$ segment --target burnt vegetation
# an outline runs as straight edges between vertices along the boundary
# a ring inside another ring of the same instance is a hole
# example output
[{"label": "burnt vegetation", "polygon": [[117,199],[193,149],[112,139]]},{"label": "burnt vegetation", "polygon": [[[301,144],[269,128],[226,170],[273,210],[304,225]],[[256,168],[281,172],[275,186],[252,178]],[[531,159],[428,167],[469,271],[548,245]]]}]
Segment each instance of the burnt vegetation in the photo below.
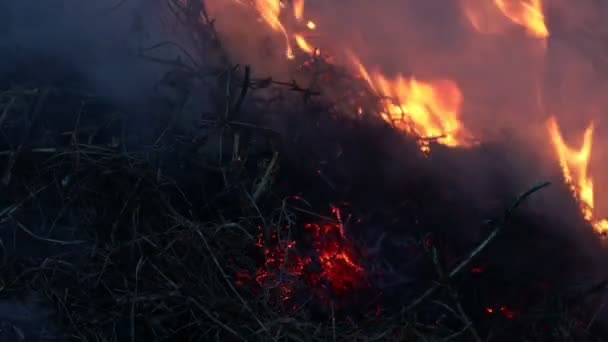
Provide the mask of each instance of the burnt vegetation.
[{"label": "burnt vegetation", "polygon": [[[172,90],[172,100],[155,99],[151,107],[117,106],[82,89],[82,81],[56,83],[17,72],[0,83],[0,187],[0,299],[30,308],[29,319],[15,319],[12,306],[0,325],[2,340],[161,341],[602,341],[605,333],[601,317],[604,282],[584,280],[597,260],[564,230],[576,229],[590,250],[599,246],[565,185],[543,182],[525,184],[511,174],[509,149],[499,143],[460,150],[433,145],[430,156],[420,154],[418,139],[401,134],[375,116],[359,115],[353,103],[327,96],[317,84],[324,81],[345,98],[356,96],[373,108],[377,100],[360,81],[320,59],[306,57],[306,67],[299,71],[305,81],[254,78],[250,67],[233,64],[225,52],[201,1],[169,1],[169,6],[192,42],[188,49],[166,42],[142,51],[142,58],[171,68],[157,87]],[[492,203],[478,200],[446,167],[458,168],[456,160],[476,160],[494,187]],[[177,123],[189,98],[197,95],[192,84],[203,84],[214,104],[210,113],[201,113],[197,128],[186,130]],[[549,190],[565,199],[564,211],[574,219],[566,224],[534,209],[533,197]],[[154,57],[154,49],[170,46],[181,51],[179,60]],[[145,129],[135,128],[142,119],[159,123]]]}]

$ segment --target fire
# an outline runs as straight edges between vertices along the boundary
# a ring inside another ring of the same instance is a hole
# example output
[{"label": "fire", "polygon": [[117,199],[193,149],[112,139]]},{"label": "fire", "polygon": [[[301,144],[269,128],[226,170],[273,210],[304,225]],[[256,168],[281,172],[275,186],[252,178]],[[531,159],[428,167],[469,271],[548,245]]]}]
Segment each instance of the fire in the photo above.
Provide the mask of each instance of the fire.
[{"label": "fire", "polygon": [[[253,0],[253,4],[256,10],[259,14],[262,20],[268,24],[272,30],[279,32],[283,35],[286,46],[286,50],[285,54],[288,59],[294,59],[295,57],[292,46],[292,41],[295,41],[296,45],[302,50],[310,54],[315,53],[315,50],[301,34],[289,32],[285,25],[281,20],[281,10],[286,6],[282,0]],[[292,2],[293,16],[299,21],[303,20],[305,0],[293,0]],[[316,30],[317,26],[315,22],[307,20],[305,26],[309,30]],[[240,3],[240,0],[234,0],[236,1]]]},{"label": "fire", "polygon": [[494,308],[495,307],[485,307],[485,309],[486,313],[491,314],[499,313],[499,312],[507,319],[512,319],[518,314],[514,311],[513,311],[508,307],[504,305],[502,305],[502,306]]},{"label": "fire", "polygon": [[281,32],[284,37],[286,44],[286,57],[289,59],[293,59],[294,57],[289,35],[284,25],[281,23],[280,16],[282,5],[281,0],[255,0],[254,5],[261,17],[272,29],[276,31]]},{"label": "fire", "polygon": [[526,30],[530,36],[537,38],[545,38],[549,36],[549,32],[545,24],[542,0],[493,0],[498,8],[503,14],[505,16],[513,22],[526,28]]},{"label": "fire", "polygon": [[457,84],[450,80],[439,80],[432,82],[426,82],[398,75],[391,79],[378,72],[369,72],[359,60],[354,58],[360,74],[373,91],[383,98],[381,117],[385,120],[404,132],[424,138],[427,143],[422,143],[421,149],[425,152],[429,152],[428,139],[434,140],[446,146],[468,146],[467,134],[460,119],[463,96]]},{"label": "fire", "polygon": [[303,51],[310,54],[314,54],[315,52],[315,48],[311,45],[308,42],[303,36],[299,34],[295,34],[294,36],[297,46]]},{"label": "fire", "polygon": [[344,226],[341,222],[341,216],[339,208],[333,208],[332,211],[338,222],[314,223],[308,223],[303,226],[305,234],[310,237],[311,243],[306,246],[301,246],[296,250],[296,241],[286,237],[280,238],[274,233],[271,243],[264,241],[263,235],[259,233],[257,246],[262,249],[264,256],[264,264],[258,268],[255,277],[256,282],[264,288],[273,289],[278,298],[282,301],[292,300],[304,284],[316,292],[318,299],[327,299],[329,289],[331,295],[344,295],[349,291],[363,285],[365,281],[365,271],[357,259],[355,251],[344,230]]},{"label": "fire", "polygon": [[303,17],[304,7],[305,1],[303,0],[293,0],[293,13],[295,18],[299,20],[301,20]]},{"label": "fire", "polygon": [[534,38],[538,38],[543,39],[549,37],[549,32],[545,22],[542,0],[464,0],[463,7],[464,14],[470,23],[477,32],[494,34],[503,31],[506,23],[501,20],[503,17],[516,24],[525,28],[528,35]]},{"label": "fire", "polygon": [[467,0],[463,2],[463,8],[464,14],[470,23],[477,32],[489,34],[493,34],[502,31],[504,24],[497,16],[502,16],[492,1],[484,0]]},{"label": "fire", "polygon": [[548,128],[551,140],[559,160],[565,182],[569,185],[572,192],[579,203],[583,216],[593,227],[599,233],[604,234],[608,233],[608,219],[596,219],[594,213],[594,195],[593,180],[589,175],[588,168],[592,150],[593,124],[590,124],[585,131],[581,148],[577,151],[566,144],[561,134],[557,121],[553,116],[548,122]]}]

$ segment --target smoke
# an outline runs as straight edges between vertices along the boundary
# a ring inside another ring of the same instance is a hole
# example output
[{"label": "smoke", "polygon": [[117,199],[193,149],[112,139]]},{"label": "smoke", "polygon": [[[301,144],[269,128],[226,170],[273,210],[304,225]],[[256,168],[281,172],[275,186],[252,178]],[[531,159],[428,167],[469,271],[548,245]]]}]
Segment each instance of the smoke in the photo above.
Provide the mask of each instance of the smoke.
[{"label": "smoke", "polygon": [[[608,125],[602,118],[608,106],[608,99],[604,96],[608,83],[603,74],[608,65],[601,39],[607,34],[601,24],[608,13],[608,5],[596,0],[558,0],[546,1],[547,24],[551,35],[546,42],[529,37],[523,28],[499,17],[489,18],[498,24],[488,32],[480,32],[473,27],[464,9],[490,1],[416,0],[351,0],[347,2],[308,0],[305,15],[317,23],[318,31],[310,38],[315,44],[335,55],[338,63],[350,66],[346,51],[354,52],[365,64],[379,69],[388,76],[401,74],[425,80],[452,79],[460,86],[464,96],[463,119],[467,128],[482,141],[492,141],[500,131],[515,132],[522,138],[498,156],[479,157],[480,151],[436,158],[432,165],[444,168],[428,170],[439,177],[449,175],[447,180],[479,195],[476,202],[487,204],[494,200],[497,188],[511,186],[521,190],[544,174],[541,170],[529,171],[526,166],[539,164],[525,161],[519,151],[530,149],[549,151],[544,123],[550,115],[556,115],[567,139],[575,144],[580,141],[581,132],[592,120],[596,123],[593,175],[606,174],[606,157],[598,147],[607,143],[602,133]],[[148,95],[153,85],[165,71],[161,66],[142,61],[137,52],[143,47],[175,36],[164,23],[164,0],[129,0],[114,10],[115,3],[72,0],[14,0],[0,3],[0,79],[15,72],[24,72],[33,77],[46,81],[78,82],[80,78],[98,92],[122,101],[136,101]],[[290,62],[285,59],[282,35],[264,27],[248,7],[231,0],[207,0],[207,4],[223,42],[231,55],[241,64],[252,64],[256,76],[290,77]],[[406,153],[400,149],[391,151],[391,162],[381,161],[389,171],[385,184],[407,172]],[[564,196],[552,201],[549,195],[542,199],[553,208],[568,207],[564,215],[577,211],[572,203],[561,203]],[[588,237],[569,232],[581,241],[578,245],[589,246]],[[561,222],[558,229],[580,226],[580,222]],[[602,188],[608,181],[595,176],[597,185]],[[556,164],[553,155],[547,152],[544,158]],[[367,161],[357,159],[353,169]],[[526,158],[535,159],[536,154],[526,153]],[[497,153],[495,149],[487,149],[486,153]],[[553,209],[551,213],[566,220]]]},{"label": "smoke", "polygon": [[[447,78],[455,80],[463,90],[465,101],[463,112],[467,126],[481,136],[490,136],[499,129],[543,122],[548,116],[554,114],[579,123],[566,126],[580,129],[585,121],[597,116],[600,109],[608,105],[601,95],[607,84],[599,72],[606,62],[601,44],[602,31],[601,18],[608,14],[608,8],[597,1],[583,0],[574,5],[561,0],[545,1],[545,12],[551,35],[548,42],[530,37],[523,28],[494,13],[485,19],[502,22],[497,32],[487,33],[476,30],[467,17],[467,9],[484,10],[478,6],[487,6],[487,2],[471,0],[452,1],[448,0],[414,1],[386,0],[381,4],[362,0],[349,1],[348,7],[341,3],[309,0],[306,4],[306,17],[317,22],[318,32],[310,37],[314,43],[340,57],[346,51],[352,51],[362,59],[364,64],[376,67],[388,75],[400,73],[424,79]],[[282,73],[287,62],[268,61],[269,49],[254,48],[254,42],[265,40],[272,35],[269,29],[264,31],[264,23],[256,22],[251,8],[231,1],[210,0],[209,5],[212,15],[217,18],[218,27],[227,39],[231,48],[253,63],[256,67],[274,75]],[[274,33],[275,55],[282,56],[284,45],[279,33]],[[248,22],[244,15],[248,10],[250,14]],[[269,65],[273,65],[275,70],[268,70]],[[345,64],[349,61],[344,58],[340,61]],[[259,56],[261,49],[265,55]]]},{"label": "smoke", "polygon": [[[362,176],[361,189],[369,188],[369,179],[376,179],[387,187],[401,188],[399,179],[425,168],[421,173],[446,184],[445,193],[468,194],[466,208],[453,204],[464,213],[471,207],[483,215],[498,214],[518,192],[539,180],[551,180],[555,185],[534,196],[526,207],[524,217],[534,217],[535,224],[514,224],[514,237],[504,244],[505,250],[516,248],[522,260],[534,259],[538,266],[554,263],[550,255],[558,245],[556,235],[568,242],[572,250],[560,252],[571,262],[568,283],[578,277],[589,277],[581,281],[586,287],[602,276],[607,255],[588,225],[583,221],[576,203],[564,184],[545,124],[549,117],[556,116],[566,140],[574,148],[579,148],[584,130],[592,120],[595,124],[593,158],[590,171],[595,183],[597,215],[608,213],[608,199],[601,193],[608,185],[608,159],[601,147],[607,143],[605,112],[608,108],[606,71],[608,67],[603,41],[607,30],[600,24],[608,13],[608,6],[600,1],[584,0],[574,3],[567,0],[544,0],[545,22],[551,35],[546,39],[532,38],[525,29],[501,15],[488,10],[488,0],[387,0],[380,2],[350,0],[347,5],[342,2],[307,0],[304,17],[314,21],[318,27],[308,38],[322,50],[330,52],[339,64],[353,66],[346,52],[353,52],[368,67],[377,68],[389,77],[401,74],[423,80],[450,79],[458,84],[464,96],[462,114],[465,127],[483,142],[490,144],[479,149],[431,154],[430,165],[413,161],[412,151],[395,144],[388,148],[392,157],[377,163],[367,153],[343,168],[356,171],[364,165],[374,165],[386,171],[379,177]],[[253,8],[222,0],[208,0],[209,8],[221,36],[237,60],[252,64],[257,75],[286,78],[293,63],[284,58],[284,37],[257,20]],[[484,32],[470,22],[471,12],[487,15],[486,22],[492,24]],[[476,240],[474,231],[458,231],[459,239]],[[526,236],[529,246],[519,249],[512,244]],[[317,127],[313,140],[333,129]],[[474,220],[459,225],[454,222],[446,223],[450,228],[472,226]],[[586,269],[574,274],[579,262],[584,262]],[[306,124],[286,130],[305,131]],[[540,230],[532,237],[530,225]],[[514,254],[502,261],[508,265]],[[292,23],[285,19],[288,30]]]},{"label": "smoke", "polygon": [[[545,150],[552,168],[555,161],[546,137],[545,121],[551,115],[556,115],[567,140],[576,146],[584,129],[593,121],[596,126],[592,170],[597,187],[608,187],[608,177],[598,176],[606,173],[606,153],[597,147],[606,143],[603,133],[608,125],[602,118],[608,104],[604,94],[608,84],[602,72],[608,65],[601,39],[608,34],[601,23],[608,11],[608,6],[599,1],[583,0],[574,5],[566,0],[545,1],[545,14],[550,36],[546,42],[528,36],[524,28],[489,10],[487,1],[472,0],[384,1],[380,4],[363,0],[351,0],[347,6],[337,2],[307,0],[304,17],[314,20],[318,28],[309,38],[313,43],[335,55],[338,64],[353,66],[346,52],[354,52],[365,65],[378,69],[388,76],[401,74],[425,80],[452,79],[461,87],[464,98],[462,113],[465,127],[482,141],[491,141],[507,132],[516,132],[537,149]],[[150,94],[152,86],[166,70],[162,66],[142,60],[138,55],[138,49],[162,41],[180,38],[171,29],[164,0],[131,0],[120,2],[85,2],[73,0],[45,1],[24,0],[0,3],[0,78],[19,71],[42,81],[84,82],[103,95],[126,102],[137,102]],[[207,0],[206,5],[224,44],[237,62],[253,65],[254,75],[289,80],[293,66],[284,56],[285,42],[281,35],[260,22],[250,6],[237,1]],[[493,26],[483,33],[470,22],[470,13],[482,13]],[[608,201],[597,198],[600,211],[608,210]]]},{"label": "smoke", "polygon": [[[573,3],[566,0],[543,0],[545,22],[550,34],[547,39],[532,37],[524,27],[510,20],[498,10],[492,1],[478,0],[404,0],[387,0],[379,3],[362,0],[350,0],[347,5],[340,2],[307,0],[303,16],[317,23],[317,30],[308,35],[309,40],[324,51],[329,51],[340,65],[353,66],[346,52],[353,52],[367,67],[376,68],[389,77],[399,74],[425,80],[450,79],[456,82],[462,91],[464,99],[462,111],[464,126],[480,141],[488,142],[503,138],[505,133],[516,135],[545,155],[547,173],[555,168],[555,156],[547,134],[546,121],[551,116],[556,116],[567,142],[575,148],[579,147],[584,129],[593,121],[595,127],[593,157],[590,170],[598,190],[608,186],[607,154],[600,147],[608,142],[605,132],[608,128],[605,118],[608,100],[604,95],[608,89],[606,74],[608,70],[607,48],[603,42],[608,33],[601,20],[608,14],[608,4],[594,0],[584,0]],[[280,32],[274,32],[257,17],[252,7],[236,1],[208,0],[211,16],[217,18],[217,28],[238,60],[252,64],[258,75],[288,78],[292,62],[286,60],[284,54],[285,42]],[[280,18],[288,30],[298,30],[288,5]],[[600,195],[596,200],[599,213],[608,212],[608,201]]]},{"label": "smoke", "polygon": [[164,70],[160,66],[144,62],[138,55],[139,49],[165,39],[171,33],[161,25],[164,8],[162,0],[128,0],[117,6],[118,1],[37,0],[24,0],[22,1],[3,1],[0,5],[0,78],[16,73],[24,74],[36,80],[55,83],[60,82],[80,86],[86,84],[97,93],[121,100],[131,100],[145,95]]}]

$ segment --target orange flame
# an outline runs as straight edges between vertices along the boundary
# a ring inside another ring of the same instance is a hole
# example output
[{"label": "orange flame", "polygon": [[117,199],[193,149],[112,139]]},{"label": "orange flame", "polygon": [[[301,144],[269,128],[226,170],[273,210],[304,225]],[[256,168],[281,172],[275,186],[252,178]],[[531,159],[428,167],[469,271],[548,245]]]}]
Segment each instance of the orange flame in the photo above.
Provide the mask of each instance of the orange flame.
[{"label": "orange flame", "polygon": [[305,0],[293,0],[293,9],[294,17],[299,20],[301,20],[303,16]]},{"label": "orange flame", "polygon": [[303,51],[310,54],[315,54],[316,49],[311,45],[308,42],[303,36],[299,34],[295,34],[294,36],[297,46]]},{"label": "orange flame", "polygon": [[506,22],[502,19],[503,15],[492,1],[486,0],[465,0],[463,3],[463,10],[464,14],[473,28],[478,32],[486,34],[494,34],[503,31]]},{"label": "orange flame", "polygon": [[569,185],[572,192],[579,203],[583,216],[593,227],[598,232],[603,234],[608,233],[608,219],[595,219],[594,210],[594,203],[593,180],[588,174],[588,168],[592,150],[593,124],[588,126],[584,134],[582,147],[578,150],[573,149],[566,144],[561,134],[556,118],[552,116],[548,122],[548,128],[551,140],[559,160],[565,182]]},{"label": "orange flame", "polygon": [[[360,74],[373,90],[383,98],[382,104],[383,110],[380,114],[384,120],[392,124],[397,128],[410,134],[432,139],[446,146],[467,146],[471,144],[465,139],[467,135],[460,119],[460,112],[463,100],[463,96],[457,84],[450,80],[439,80],[432,82],[426,82],[398,75],[392,80],[378,72],[370,73],[361,62],[354,58]],[[428,143],[422,143],[420,148],[427,153],[429,149]]]},{"label": "orange flame", "polygon": [[545,24],[542,0],[493,0],[502,13],[513,22],[526,28],[529,35],[536,38],[545,38],[549,36],[549,32]]},{"label": "orange flame", "polygon": [[290,41],[289,36],[286,29],[279,19],[280,14],[282,5],[280,0],[255,0],[254,4],[257,10],[262,18],[272,29],[276,31],[281,32],[284,37],[286,44],[286,55],[288,59],[293,59],[294,56]]}]

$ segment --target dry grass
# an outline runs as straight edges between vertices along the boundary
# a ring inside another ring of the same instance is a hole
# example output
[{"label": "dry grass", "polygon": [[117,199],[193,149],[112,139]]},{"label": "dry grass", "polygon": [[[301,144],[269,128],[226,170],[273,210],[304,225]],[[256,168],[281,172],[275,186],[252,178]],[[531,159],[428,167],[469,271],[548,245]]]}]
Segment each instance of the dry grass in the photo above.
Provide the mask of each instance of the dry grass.
[{"label": "dry grass", "polygon": [[[252,79],[248,68],[232,68],[213,30],[213,24],[198,1],[171,1],[171,8],[188,31],[201,56],[188,56],[188,62],[158,60],[191,77],[213,81],[217,108],[200,122],[205,126],[200,131],[184,133],[172,121],[160,129],[151,147],[127,148],[120,133],[124,129],[119,118],[93,105],[94,97],[62,89],[6,88],[0,95],[0,127],[5,134],[0,155],[3,186],[0,214],[2,262],[0,266],[0,297],[6,301],[36,295],[36,299],[52,309],[54,329],[45,333],[46,340],[119,341],[167,340],[208,341],[427,341],[595,341],[596,311],[583,325],[558,293],[547,293],[545,301],[538,301],[526,312],[511,319],[488,319],[482,309],[461,294],[478,285],[463,273],[499,238],[516,207],[531,194],[545,186],[545,182],[522,194],[492,225],[485,237],[453,266],[447,266],[440,247],[426,243],[427,236],[410,236],[422,248],[431,283],[422,278],[410,288],[423,290],[407,297],[386,299],[398,302],[397,308],[340,305],[339,301],[304,300],[294,310],[275,298],[275,288],[241,280],[239,273],[253,278],[265,259],[256,244],[276,234],[286,239],[296,236],[304,223],[336,220],[316,208],[331,204],[294,201],[274,183],[279,177],[301,181],[279,168],[284,162],[280,134],[246,118],[259,112],[262,103],[246,104],[251,91],[273,87],[303,96],[307,102],[320,93],[294,83]],[[217,69],[205,70],[197,63],[210,46],[217,50]],[[12,336],[21,336],[23,328],[13,323]],[[324,186],[334,186],[329,178]],[[300,189],[314,194],[316,189]]]}]

